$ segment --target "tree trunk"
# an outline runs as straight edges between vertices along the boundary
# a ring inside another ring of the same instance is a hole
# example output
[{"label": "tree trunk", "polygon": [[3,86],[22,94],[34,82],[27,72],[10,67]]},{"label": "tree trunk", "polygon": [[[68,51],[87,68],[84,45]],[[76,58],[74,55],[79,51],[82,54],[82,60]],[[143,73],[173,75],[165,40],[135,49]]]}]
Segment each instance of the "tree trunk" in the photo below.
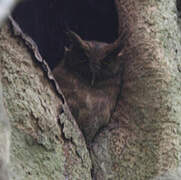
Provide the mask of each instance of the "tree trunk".
[{"label": "tree trunk", "polygon": [[[175,171],[179,165],[181,148],[180,143],[181,99],[181,35],[175,0],[137,0],[136,12],[138,21],[133,22],[134,30],[127,46],[127,50],[123,76],[122,88],[115,108],[109,123],[106,127],[99,129],[93,142],[87,148],[84,138],[77,125],[66,103],[66,99],[59,88],[50,71],[46,64],[42,59],[35,44],[29,39],[23,39],[23,35],[20,30],[16,37],[9,22],[0,30],[0,71],[2,79],[4,103],[11,125],[12,130],[10,152],[10,159],[11,175],[12,179],[49,179],[74,180],[78,179],[115,180],[147,180],[169,171]],[[123,0],[119,2],[127,5],[135,2],[131,0]],[[130,9],[127,9],[127,19],[131,14]]]},{"label": "tree trunk", "polygon": [[[108,128],[101,132],[97,138],[93,147],[92,154],[94,160],[95,174],[98,179],[131,180],[135,179],[142,180],[146,180],[168,171],[174,171],[179,164],[180,150],[180,132],[181,110],[181,76],[180,69],[181,61],[180,31],[177,19],[177,15],[176,2],[167,0],[155,1],[151,1],[138,0],[138,21],[137,28],[131,40],[130,57],[126,63],[125,68],[123,84],[121,96]],[[179,179],[180,176],[175,178]]]},{"label": "tree trunk", "polygon": [[70,113],[63,99],[61,100],[55,87],[46,76],[38,64],[33,62],[33,55],[30,49],[28,49],[22,39],[14,36],[9,23],[1,28],[0,41],[0,68],[2,76],[3,93],[5,104],[11,124],[12,131],[11,138],[11,149],[10,154],[11,163],[10,163],[12,179],[43,179],[91,179],[91,163],[88,151],[84,139]]}]

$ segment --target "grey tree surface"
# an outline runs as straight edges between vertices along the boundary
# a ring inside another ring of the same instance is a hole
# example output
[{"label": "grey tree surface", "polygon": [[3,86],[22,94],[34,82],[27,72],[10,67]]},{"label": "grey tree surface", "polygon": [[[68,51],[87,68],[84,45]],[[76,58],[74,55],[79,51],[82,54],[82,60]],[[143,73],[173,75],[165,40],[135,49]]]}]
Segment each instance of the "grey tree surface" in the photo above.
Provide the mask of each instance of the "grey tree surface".
[{"label": "grey tree surface", "polygon": [[[40,58],[30,50],[20,36],[15,36],[8,21],[3,27],[0,32],[0,69],[2,76],[3,94],[4,104],[0,107],[3,115],[5,106],[12,128],[10,155],[11,162],[10,167],[12,174],[12,179],[47,179],[76,180],[80,179],[115,180],[132,180],[167,179],[171,179],[175,180],[179,179],[180,173],[179,165],[181,148],[180,149],[181,93],[181,38],[180,27],[175,0],[137,0],[137,11],[138,21],[134,24],[136,28],[130,40],[123,78],[123,86],[121,90],[121,95],[118,100],[117,105],[108,125],[104,128],[97,132],[96,137],[90,146],[87,148],[84,138],[70,112],[63,94],[61,99],[50,79],[53,78],[51,72],[48,79],[40,65],[34,61],[34,58]],[[119,2],[126,7],[135,1],[129,0],[130,1],[123,0]],[[8,147],[8,140],[1,146]],[[131,16],[129,9],[127,9],[128,16]],[[5,129],[10,126],[5,126]]]},{"label": "grey tree surface", "polygon": [[9,172],[8,167],[10,152],[9,153],[10,143],[10,132],[11,132],[9,120],[7,115],[6,110],[3,103],[4,103],[3,99],[2,90],[2,85],[0,80],[0,180],[8,180],[9,178]]},{"label": "grey tree surface", "polygon": [[[46,77],[39,66],[35,63],[34,63],[30,52],[20,37],[12,36],[12,30],[10,24],[10,20],[1,27],[0,38],[0,70],[2,86],[0,87],[1,93],[0,100],[0,131],[0,176],[1,180],[7,180],[9,172],[10,170],[10,179],[66,179],[91,179],[91,163],[84,139],[72,117],[63,99],[60,99],[56,92],[55,88]],[[10,120],[12,129],[11,140],[10,153],[9,155],[10,132],[10,127],[8,123],[8,116]],[[9,159],[10,154],[10,162],[8,168],[7,166]],[[2,97],[5,100],[3,105]]]},{"label": "grey tree surface", "polygon": [[[100,132],[95,140],[92,152],[92,157],[94,161],[95,176],[99,179],[132,180],[134,179],[143,180],[151,179],[159,174],[164,174],[168,172],[176,172],[180,161],[180,132],[181,110],[181,80],[180,65],[181,49],[180,40],[181,38],[179,20],[177,13],[176,0],[168,1],[163,0],[159,1],[154,1],[137,0],[137,8],[138,21],[135,25],[137,29],[133,34],[130,44],[130,48],[131,52],[129,57],[126,62],[121,95],[117,106],[110,123],[107,128]],[[177,180],[179,176],[175,174]],[[127,3],[123,0],[121,2]]]},{"label": "grey tree surface", "polygon": [[[3,90],[1,82],[1,74],[0,75],[0,180],[8,180],[9,178],[9,170],[8,163],[9,165],[10,147],[10,138],[11,130],[8,116],[6,112],[6,110],[4,106],[3,95]],[[0,29],[3,22],[7,17],[10,13],[15,3],[15,0],[1,0],[0,3]],[[1,73],[1,70],[0,72]]]}]

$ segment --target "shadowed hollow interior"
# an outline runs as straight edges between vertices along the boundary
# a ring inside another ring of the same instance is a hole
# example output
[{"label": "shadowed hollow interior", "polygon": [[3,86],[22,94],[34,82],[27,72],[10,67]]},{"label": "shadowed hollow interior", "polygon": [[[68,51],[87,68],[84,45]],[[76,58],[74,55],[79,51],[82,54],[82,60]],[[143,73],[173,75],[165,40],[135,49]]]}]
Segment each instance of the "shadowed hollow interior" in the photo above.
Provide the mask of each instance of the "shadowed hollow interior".
[{"label": "shadowed hollow interior", "polygon": [[24,33],[28,34],[36,43],[42,56],[47,62],[51,68],[54,68],[64,55],[64,48],[66,41],[65,32],[67,27],[71,29],[80,35],[83,39],[88,40],[95,40],[105,42],[112,42],[116,39],[118,26],[117,19],[117,15],[114,4],[114,1],[110,0],[98,0],[100,1],[92,0],[37,0],[27,0],[19,4],[16,8],[13,13],[13,17],[20,26]]}]

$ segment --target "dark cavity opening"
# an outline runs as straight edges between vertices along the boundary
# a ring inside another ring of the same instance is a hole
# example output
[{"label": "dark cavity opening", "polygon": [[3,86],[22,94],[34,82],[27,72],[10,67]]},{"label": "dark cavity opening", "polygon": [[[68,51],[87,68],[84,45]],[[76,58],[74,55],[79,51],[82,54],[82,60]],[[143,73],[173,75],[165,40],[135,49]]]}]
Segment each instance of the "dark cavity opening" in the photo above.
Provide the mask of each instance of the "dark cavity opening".
[{"label": "dark cavity opening", "polygon": [[117,15],[113,0],[26,0],[18,5],[14,11],[12,15],[15,20],[20,26],[24,33],[28,34],[36,43],[42,56],[47,62],[52,70],[62,58],[64,54],[64,47],[66,42],[65,31],[67,27],[79,34],[83,39],[88,40],[95,40],[105,42],[112,42],[116,39],[117,35]]}]

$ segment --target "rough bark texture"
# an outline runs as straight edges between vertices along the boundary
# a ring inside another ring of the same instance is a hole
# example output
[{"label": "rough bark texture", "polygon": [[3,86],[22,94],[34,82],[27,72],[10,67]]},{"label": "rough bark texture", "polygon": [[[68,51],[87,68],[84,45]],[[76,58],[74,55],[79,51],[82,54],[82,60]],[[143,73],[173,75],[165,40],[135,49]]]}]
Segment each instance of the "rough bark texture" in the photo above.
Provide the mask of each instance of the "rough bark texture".
[{"label": "rough bark texture", "polygon": [[[181,54],[181,38],[180,27],[177,22],[176,0],[137,0],[137,6],[138,22],[135,21],[135,30],[129,42],[129,52],[126,59],[121,94],[110,124],[98,133],[90,149],[93,166],[93,179],[100,180],[146,180],[151,179],[155,176],[174,169],[179,165],[181,148],[180,143],[181,126],[180,128],[181,114],[181,64],[180,60]],[[91,161],[83,138],[74,120],[66,106],[55,92],[54,86],[52,86],[38,65],[33,62],[34,57],[31,52],[19,38],[13,36],[8,23],[0,32],[0,70],[2,74],[2,82],[3,86],[5,103],[11,123],[12,128],[11,163],[12,179],[60,179],[62,180],[91,179]],[[134,0],[120,0],[121,4],[134,3]],[[131,14],[128,8],[128,19]],[[60,114],[61,107],[64,112]]]},{"label": "rough bark texture", "polygon": [[[91,163],[84,139],[76,124],[70,116],[65,104],[63,104],[55,92],[55,88],[50,83],[43,72],[38,65],[33,62],[31,54],[31,50],[27,48],[21,38],[13,36],[11,30],[9,23],[1,29],[0,36],[0,68],[2,75],[3,92],[5,103],[11,123],[12,130],[11,147],[11,169],[12,179],[25,179],[29,180],[34,179],[83,179],[91,179]],[[63,109],[64,112],[60,114],[60,109]]]},{"label": "rough bark texture", "polygon": [[[2,89],[2,85],[0,80],[0,82],[0,180],[9,180],[9,172],[8,168],[10,153],[10,141],[11,131],[9,119],[7,115],[6,110],[4,106],[3,94]],[[1,79],[1,73],[0,75],[0,79]]]},{"label": "rough bark texture", "polygon": [[139,20],[137,26],[137,31],[135,31],[131,41],[131,51],[129,59],[126,63],[122,91],[116,110],[112,117],[111,124],[98,135],[92,150],[92,157],[94,164],[94,173],[95,179],[128,180],[147,180],[156,175],[177,167],[179,161],[180,151],[180,131],[181,109],[181,74],[179,69],[180,65],[181,50],[180,41],[180,31],[178,27],[175,1],[163,0],[158,1],[154,0],[145,1],[141,0],[138,3],[138,10]]}]

